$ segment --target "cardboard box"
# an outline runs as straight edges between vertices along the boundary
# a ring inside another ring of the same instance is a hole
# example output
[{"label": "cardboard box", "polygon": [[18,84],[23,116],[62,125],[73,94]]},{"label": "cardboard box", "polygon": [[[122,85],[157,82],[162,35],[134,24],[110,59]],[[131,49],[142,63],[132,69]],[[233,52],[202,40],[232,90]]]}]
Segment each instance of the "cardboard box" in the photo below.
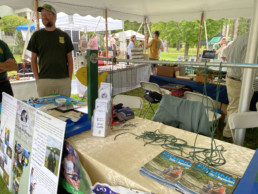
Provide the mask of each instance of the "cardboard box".
[{"label": "cardboard box", "polygon": [[157,69],[157,75],[169,77],[174,77],[174,75],[175,71],[173,66],[158,66]]},{"label": "cardboard box", "polygon": [[[204,83],[205,75],[203,74],[196,74],[195,78],[194,76],[194,81],[199,82],[200,82]],[[212,82],[213,78],[213,75],[212,74],[208,74],[206,79],[206,83],[208,83]]]}]

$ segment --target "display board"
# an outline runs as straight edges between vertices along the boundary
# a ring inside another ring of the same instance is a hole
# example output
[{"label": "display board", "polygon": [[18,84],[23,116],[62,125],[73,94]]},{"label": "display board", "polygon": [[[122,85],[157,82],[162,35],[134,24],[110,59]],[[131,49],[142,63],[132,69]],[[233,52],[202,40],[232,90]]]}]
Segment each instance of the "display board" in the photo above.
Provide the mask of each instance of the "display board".
[{"label": "display board", "polygon": [[63,145],[66,123],[43,112],[17,99],[12,97],[5,93],[3,93],[2,109],[1,114],[0,149],[0,161],[1,166],[0,170],[0,174],[4,179],[10,191],[17,193],[57,193]]}]

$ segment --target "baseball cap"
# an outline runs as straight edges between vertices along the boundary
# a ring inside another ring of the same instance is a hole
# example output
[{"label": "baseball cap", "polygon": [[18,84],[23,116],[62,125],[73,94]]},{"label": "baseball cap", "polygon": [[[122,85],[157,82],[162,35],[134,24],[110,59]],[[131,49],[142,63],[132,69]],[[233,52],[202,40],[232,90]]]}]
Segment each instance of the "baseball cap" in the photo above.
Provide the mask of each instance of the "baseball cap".
[{"label": "baseball cap", "polygon": [[39,7],[38,7],[37,11],[39,12],[43,11],[41,10],[44,9],[53,13],[54,14],[56,14],[56,11],[54,7],[48,4],[44,4],[43,6]]}]

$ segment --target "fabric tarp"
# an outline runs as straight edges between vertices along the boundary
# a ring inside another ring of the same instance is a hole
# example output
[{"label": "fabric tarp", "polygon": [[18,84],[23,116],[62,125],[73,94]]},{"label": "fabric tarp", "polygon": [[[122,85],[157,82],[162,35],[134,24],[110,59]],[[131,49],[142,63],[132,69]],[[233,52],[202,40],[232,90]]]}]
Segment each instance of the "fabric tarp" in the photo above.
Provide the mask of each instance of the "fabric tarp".
[{"label": "fabric tarp", "polygon": [[118,39],[120,34],[120,33],[124,33],[125,39],[129,39],[129,41],[132,35],[136,35],[136,40],[140,40],[144,41],[144,35],[136,32],[132,30],[128,30],[123,32],[117,33],[115,34]]},{"label": "fabric tarp", "polygon": [[[68,14],[72,14],[77,13],[81,15],[104,16],[104,10],[107,9],[109,17],[126,20],[142,22],[144,17],[147,17],[149,22],[157,22],[162,21],[166,22],[171,20],[175,21],[186,20],[190,21],[195,20],[200,20],[201,13],[204,12],[205,18],[208,19],[234,18],[243,17],[250,18],[253,13],[253,0],[218,0],[214,1],[200,0],[162,0],[158,1],[154,0],[131,0],[130,2],[121,0],[108,0],[110,1],[102,0],[87,0],[89,1],[81,0],[61,0],[59,1],[39,0],[39,6],[47,3],[52,5],[56,8],[57,12],[64,12]],[[28,8],[34,10],[35,6],[35,0],[2,0],[0,4],[9,6],[15,9]]]},{"label": "fabric tarp", "polygon": [[[64,30],[74,30],[91,32],[92,31],[105,31],[105,19],[101,17],[97,17],[87,16],[84,17],[77,14],[69,15],[61,12],[57,14],[57,16],[56,27],[61,29]],[[108,26],[109,30],[114,30],[123,29],[123,22],[120,20],[115,20],[111,18],[108,18]],[[27,30],[29,25],[30,24],[26,24],[24,25],[18,26],[17,25],[16,30]],[[35,30],[35,25],[33,22],[30,29],[31,31]],[[41,20],[40,21],[40,28],[44,27]]]}]

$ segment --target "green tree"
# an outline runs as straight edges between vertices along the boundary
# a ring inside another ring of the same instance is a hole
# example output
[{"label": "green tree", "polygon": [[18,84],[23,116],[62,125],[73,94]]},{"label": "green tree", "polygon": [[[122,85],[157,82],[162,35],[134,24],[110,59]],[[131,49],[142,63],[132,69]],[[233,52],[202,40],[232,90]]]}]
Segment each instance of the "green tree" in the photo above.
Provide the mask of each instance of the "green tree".
[{"label": "green tree", "polygon": [[[188,56],[188,52],[189,48],[198,45],[198,41],[200,21],[196,20],[190,22],[188,21],[183,21],[177,22],[171,21],[167,23],[161,22],[152,24],[152,30],[157,30],[161,32],[160,38],[164,40],[170,41],[170,45],[177,43],[179,40],[185,43],[185,58],[189,57]],[[224,19],[220,20],[212,20],[208,19],[206,22],[207,30],[207,35],[209,38],[219,33],[220,32],[224,22]],[[203,40],[205,39],[204,28],[202,30],[202,34],[201,39]]]},{"label": "green tree", "polygon": [[[29,22],[29,20],[19,16],[15,15],[6,15],[8,16],[3,16],[1,20],[0,21],[0,29],[4,32],[8,33],[10,35],[14,35],[16,30],[16,27],[20,25],[28,24]],[[16,38],[16,45],[15,54],[21,54],[23,48],[24,42],[22,38],[21,31],[17,31]]]},{"label": "green tree", "polygon": [[3,16],[1,20],[0,21],[0,27],[2,31],[7,32],[10,34],[14,34],[17,26],[27,24],[29,23],[29,20],[24,18],[25,17],[21,17],[16,15],[6,15],[8,16]]}]

